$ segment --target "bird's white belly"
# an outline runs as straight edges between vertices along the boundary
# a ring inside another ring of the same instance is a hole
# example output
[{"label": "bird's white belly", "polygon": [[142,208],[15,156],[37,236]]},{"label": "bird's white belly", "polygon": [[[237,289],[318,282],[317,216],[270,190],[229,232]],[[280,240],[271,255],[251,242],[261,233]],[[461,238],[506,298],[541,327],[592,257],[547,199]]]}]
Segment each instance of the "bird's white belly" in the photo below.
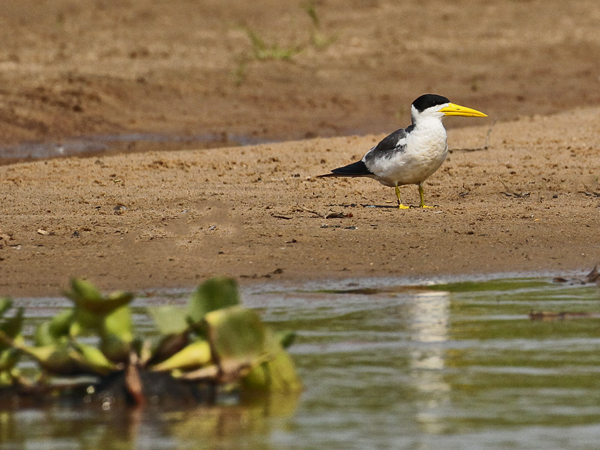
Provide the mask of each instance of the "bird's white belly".
[{"label": "bird's white belly", "polygon": [[418,139],[419,136],[407,145],[405,151],[396,153],[388,158],[383,158],[375,163],[369,168],[376,176],[375,178],[383,184],[392,187],[396,185],[417,184],[421,183],[435,172],[443,163],[447,155],[447,146],[445,133],[439,137],[429,135],[427,140]]}]

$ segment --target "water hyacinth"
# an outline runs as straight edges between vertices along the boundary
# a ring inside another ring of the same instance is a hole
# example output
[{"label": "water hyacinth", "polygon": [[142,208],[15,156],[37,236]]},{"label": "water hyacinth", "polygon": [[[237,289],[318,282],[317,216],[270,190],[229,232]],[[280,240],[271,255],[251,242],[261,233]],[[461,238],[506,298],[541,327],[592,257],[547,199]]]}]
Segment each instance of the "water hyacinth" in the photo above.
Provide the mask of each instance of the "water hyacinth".
[{"label": "water hyacinth", "polygon": [[[73,308],[62,311],[36,328],[32,343],[26,342],[22,335],[24,312],[21,307],[10,317],[3,317],[13,306],[11,298],[0,298],[0,404],[7,393],[13,396],[45,396],[66,391],[77,392],[77,387],[85,387],[86,401],[97,400],[103,403],[121,398],[128,403],[144,404],[151,398],[153,403],[163,397],[160,386],[164,386],[164,397],[184,397],[183,401],[214,399],[216,390],[226,384],[242,391],[296,392],[302,389],[293,361],[284,349],[294,340],[291,333],[276,334],[264,324],[257,313],[240,305],[236,281],[228,278],[213,278],[200,285],[192,295],[186,307],[164,306],[148,308],[160,337],[153,342],[135,335],[130,305],[134,298],[132,293],[118,291],[105,296],[89,281],[74,278],[65,296],[73,302]],[[32,359],[37,363],[38,373],[33,379],[23,377],[19,368],[20,359]]]}]

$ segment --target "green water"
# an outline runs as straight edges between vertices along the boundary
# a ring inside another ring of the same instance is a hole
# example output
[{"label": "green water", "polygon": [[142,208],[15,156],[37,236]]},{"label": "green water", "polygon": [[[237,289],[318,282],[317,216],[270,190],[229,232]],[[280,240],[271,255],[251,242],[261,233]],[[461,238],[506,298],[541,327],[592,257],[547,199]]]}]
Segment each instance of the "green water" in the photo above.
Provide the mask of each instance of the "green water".
[{"label": "green water", "polygon": [[[556,321],[531,321],[528,315],[531,310],[600,312],[600,289],[595,286],[570,286],[554,284],[547,279],[511,279],[406,287],[393,280],[372,279],[341,283],[317,283],[293,287],[274,284],[251,287],[242,292],[245,305],[258,309],[275,328],[297,330],[298,338],[291,350],[306,388],[299,398],[244,399],[241,405],[229,405],[185,411],[163,412],[150,409],[121,412],[56,406],[49,409],[29,409],[0,412],[0,449],[173,449],[543,449],[595,449],[600,447],[600,318]],[[175,293],[136,300],[138,329],[151,329],[148,321],[140,312],[148,304],[185,303],[188,293]],[[56,299],[22,299],[30,314],[42,318],[52,315],[61,304]]]}]

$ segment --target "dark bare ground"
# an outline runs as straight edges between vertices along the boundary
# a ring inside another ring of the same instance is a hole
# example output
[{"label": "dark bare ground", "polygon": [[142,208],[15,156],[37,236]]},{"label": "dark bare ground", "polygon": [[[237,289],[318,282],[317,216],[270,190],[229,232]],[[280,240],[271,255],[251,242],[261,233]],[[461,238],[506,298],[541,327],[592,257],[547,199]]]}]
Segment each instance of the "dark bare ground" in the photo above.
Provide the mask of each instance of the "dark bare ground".
[{"label": "dark bare ground", "polygon": [[[55,141],[74,136],[123,134],[133,132],[179,136],[216,136],[217,141],[236,142],[238,137],[272,140],[286,140],[308,137],[389,132],[409,122],[409,103],[423,92],[435,92],[485,111],[500,121],[522,116],[554,113],[568,108],[600,104],[600,19],[595,1],[427,1],[332,0],[315,2],[322,39],[333,38],[331,44],[318,48],[310,43],[315,28],[301,3],[264,0],[257,2],[223,1],[198,1],[158,2],[150,0],[73,1],[44,2],[25,0],[18,2],[4,2],[0,11],[2,47],[0,51],[0,131],[4,145],[30,141]],[[252,44],[243,26],[259,35],[268,47],[303,47],[291,60],[252,60]],[[452,125],[465,126],[478,122],[465,120]],[[241,60],[248,59],[240,79]]]}]

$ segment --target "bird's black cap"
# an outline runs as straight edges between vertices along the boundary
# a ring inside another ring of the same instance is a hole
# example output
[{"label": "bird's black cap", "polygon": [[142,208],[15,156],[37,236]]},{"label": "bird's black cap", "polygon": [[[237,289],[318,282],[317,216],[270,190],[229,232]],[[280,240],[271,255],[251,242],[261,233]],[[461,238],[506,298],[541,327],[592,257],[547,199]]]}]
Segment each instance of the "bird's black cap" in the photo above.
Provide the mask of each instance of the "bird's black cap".
[{"label": "bird's black cap", "polygon": [[433,94],[425,94],[416,99],[412,104],[418,112],[422,112],[428,108],[446,103],[450,103],[449,99],[445,97],[439,95]]}]

